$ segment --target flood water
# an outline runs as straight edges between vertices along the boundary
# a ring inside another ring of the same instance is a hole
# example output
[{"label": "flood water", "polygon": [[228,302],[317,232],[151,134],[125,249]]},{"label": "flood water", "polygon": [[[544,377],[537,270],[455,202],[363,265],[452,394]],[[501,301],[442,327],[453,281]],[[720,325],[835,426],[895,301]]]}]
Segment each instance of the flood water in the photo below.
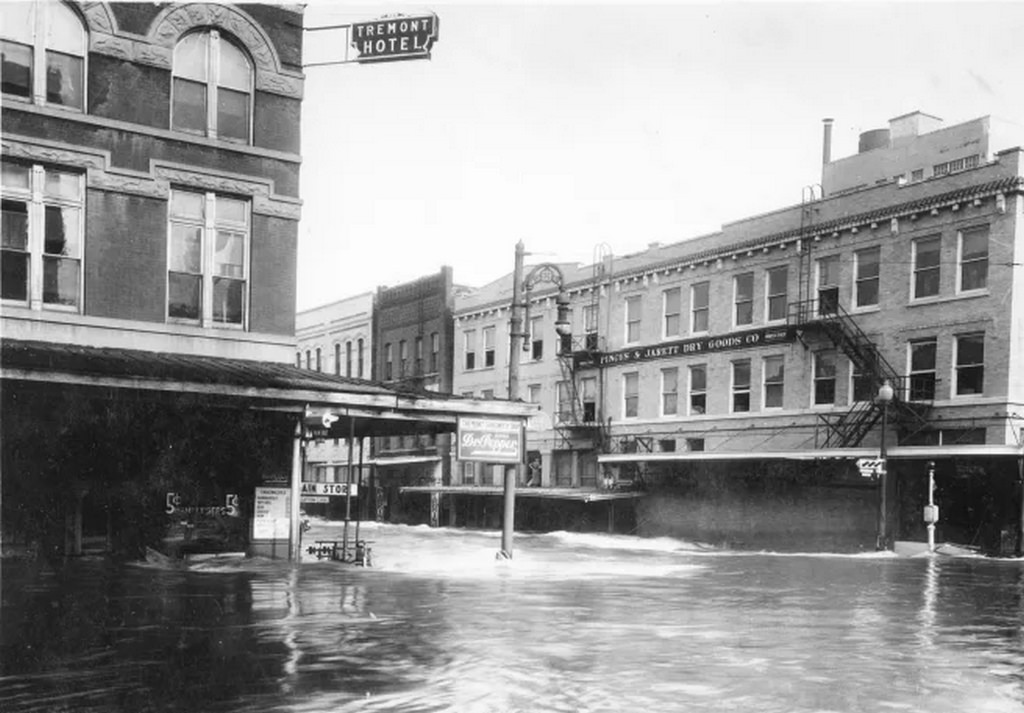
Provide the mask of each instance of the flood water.
[{"label": "flood water", "polygon": [[[723,552],[676,540],[573,534],[516,535],[514,561],[495,561],[501,533],[373,525],[362,527],[373,548],[374,567],[365,569],[328,561],[210,560],[180,569],[145,564],[112,566],[99,559],[74,561],[59,569],[21,562],[4,562],[0,619],[0,711],[260,711],[749,711],[753,712],[912,711],[971,713],[1024,711],[1024,562],[973,558]],[[319,522],[305,539],[334,537],[339,527]]]}]

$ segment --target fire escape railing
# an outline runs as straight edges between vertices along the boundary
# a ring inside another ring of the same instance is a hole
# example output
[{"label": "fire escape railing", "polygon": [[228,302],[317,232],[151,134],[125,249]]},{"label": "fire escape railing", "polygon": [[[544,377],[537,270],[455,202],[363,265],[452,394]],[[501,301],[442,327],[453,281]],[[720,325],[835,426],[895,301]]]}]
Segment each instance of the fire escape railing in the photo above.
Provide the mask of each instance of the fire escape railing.
[{"label": "fire escape railing", "polygon": [[596,333],[589,333],[580,338],[574,338],[568,335],[561,337],[557,356],[561,372],[561,382],[566,390],[558,401],[554,421],[554,427],[563,447],[569,447],[573,441],[582,437],[591,441],[594,449],[601,450],[606,442],[606,430],[598,412],[598,398],[596,394],[592,395],[593,401],[587,404],[583,401],[576,364],[578,355],[582,352],[593,358],[597,351]]}]

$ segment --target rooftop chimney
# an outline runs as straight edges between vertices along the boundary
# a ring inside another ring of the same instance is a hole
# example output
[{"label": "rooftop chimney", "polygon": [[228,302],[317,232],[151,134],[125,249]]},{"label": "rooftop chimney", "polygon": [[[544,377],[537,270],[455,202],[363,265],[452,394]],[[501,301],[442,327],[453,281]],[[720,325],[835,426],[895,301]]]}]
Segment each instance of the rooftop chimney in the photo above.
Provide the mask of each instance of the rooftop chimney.
[{"label": "rooftop chimney", "polygon": [[822,157],[823,165],[830,163],[831,159],[832,124],[834,120],[831,118],[823,118],[823,152]]}]

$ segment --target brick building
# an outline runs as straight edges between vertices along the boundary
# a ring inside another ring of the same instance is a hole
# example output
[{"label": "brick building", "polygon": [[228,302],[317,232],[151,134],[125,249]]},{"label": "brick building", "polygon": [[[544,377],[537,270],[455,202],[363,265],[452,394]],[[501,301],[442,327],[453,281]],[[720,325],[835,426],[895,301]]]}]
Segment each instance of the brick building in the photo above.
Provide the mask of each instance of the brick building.
[{"label": "brick building", "polygon": [[[805,189],[802,203],[725,225],[713,234],[563,271],[573,317],[572,349],[555,354],[554,288],[540,289],[530,300],[542,346],[523,355],[521,398],[541,403],[551,416],[551,429],[531,434],[531,447],[542,457],[541,483],[586,488],[631,482],[649,492],[636,506],[640,531],[759,546],[792,544],[851,549],[874,547],[880,510],[885,513],[884,539],[923,539],[922,506],[926,501],[928,463],[934,463],[940,509],[939,537],[996,551],[1012,550],[1019,530],[1024,340],[1021,271],[1022,153],[989,117],[945,128],[936,118],[917,113],[892,120],[889,129],[865,133],[858,155],[832,161],[827,123],[822,186]],[[455,390],[503,389],[511,278],[456,303],[456,333],[464,345],[455,374]],[[883,429],[888,470],[886,498],[882,499],[877,480],[860,477],[855,461],[882,456]],[[886,381],[895,393],[886,405],[876,397]]]}]

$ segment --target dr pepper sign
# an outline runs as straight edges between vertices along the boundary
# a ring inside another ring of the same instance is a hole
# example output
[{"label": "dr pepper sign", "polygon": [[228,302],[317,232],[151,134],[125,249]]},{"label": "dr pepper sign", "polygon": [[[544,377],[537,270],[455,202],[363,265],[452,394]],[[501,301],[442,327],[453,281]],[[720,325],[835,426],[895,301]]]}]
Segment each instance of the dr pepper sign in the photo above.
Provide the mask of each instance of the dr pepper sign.
[{"label": "dr pepper sign", "polygon": [[506,463],[510,464],[521,463],[523,458],[523,425],[521,420],[463,417],[458,419],[457,438],[458,436],[457,455],[458,460],[494,463]]}]

